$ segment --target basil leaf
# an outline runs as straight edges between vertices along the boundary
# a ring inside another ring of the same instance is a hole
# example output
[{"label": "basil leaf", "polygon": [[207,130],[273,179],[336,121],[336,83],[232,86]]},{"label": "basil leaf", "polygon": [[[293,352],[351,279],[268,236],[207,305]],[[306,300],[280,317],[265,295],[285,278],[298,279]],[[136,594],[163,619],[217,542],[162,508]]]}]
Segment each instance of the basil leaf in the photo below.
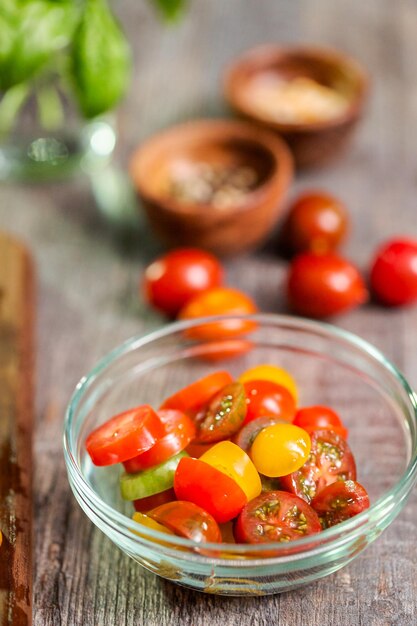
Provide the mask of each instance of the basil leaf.
[{"label": "basil leaf", "polygon": [[153,2],[166,19],[170,21],[173,21],[179,17],[183,12],[184,8],[186,4],[186,0],[152,0]]},{"label": "basil leaf", "polygon": [[130,73],[130,50],[125,37],[117,21],[111,12],[105,0],[86,0],[86,6],[80,23],[75,33],[72,54],[72,70],[76,96],[80,107],[84,115],[89,118],[96,116],[113,108],[124,95],[128,84]]}]

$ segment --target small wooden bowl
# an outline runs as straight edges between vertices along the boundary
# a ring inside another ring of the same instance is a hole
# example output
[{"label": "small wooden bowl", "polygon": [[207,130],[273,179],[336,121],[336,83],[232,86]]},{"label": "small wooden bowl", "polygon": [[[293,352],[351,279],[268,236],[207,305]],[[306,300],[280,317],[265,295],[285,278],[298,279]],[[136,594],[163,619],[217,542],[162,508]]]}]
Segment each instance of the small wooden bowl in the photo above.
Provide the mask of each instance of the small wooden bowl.
[{"label": "small wooden bowl", "polygon": [[[368,78],[362,67],[354,60],[342,53],[334,50],[314,47],[282,47],[274,45],[267,45],[250,50],[239,58],[230,66],[225,75],[224,86],[225,97],[233,109],[239,114],[268,128],[277,132],[286,140],[292,151],[297,165],[302,166],[313,166],[322,164],[330,161],[344,150],[355,126],[362,114],[368,90]],[[287,80],[299,77],[306,77],[335,90],[347,98],[347,107],[340,116],[321,121],[306,123],[282,123],[273,120],[265,113],[257,109],[253,100],[248,97],[251,80],[264,74],[278,76]]]},{"label": "small wooden bowl", "polygon": [[[197,246],[220,255],[230,255],[254,248],[266,238],[280,216],[282,202],[293,177],[293,164],[291,154],[285,143],[274,134],[247,123],[230,120],[203,120],[191,122],[174,127],[148,140],[131,157],[130,170],[134,185],[146,211],[150,225],[162,241],[170,246]],[[245,194],[244,198],[239,204],[220,209],[210,204],[182,203],[168,194],[167,190],[174,168],[183,162],[225,166],[249,166],[257,173],[258,182],[254,189]]]}]

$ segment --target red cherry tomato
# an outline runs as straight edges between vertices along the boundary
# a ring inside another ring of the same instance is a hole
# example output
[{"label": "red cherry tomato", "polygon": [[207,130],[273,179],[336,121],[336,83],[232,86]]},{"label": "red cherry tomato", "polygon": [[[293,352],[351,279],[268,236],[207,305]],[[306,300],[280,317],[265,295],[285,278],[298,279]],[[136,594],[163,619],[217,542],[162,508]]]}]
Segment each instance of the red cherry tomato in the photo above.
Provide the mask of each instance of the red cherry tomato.
[{"label": "red cherry tomato", "polygon": [[207,542],[222,543],[222,537],[220,529],[217,523],[214,519],[207,511],[191,502],[183,501],[176,501],[161,505],[148,512],[149,517],[163,525],[176,534],[199,543]]},{"label": "red cherry tomato", "polygon": [[286,242],[294,253],[309,251],[319,253],[330,252],[336,249],[346,234],[348,223],[348,216],[344,205],[335,197],[325,192],[306,192],[298,198],[291,207],[284,228]]},{"label": "red cherry tomato", "polygon": [[[257,308],[251,297],[236,289],[221,287],[208,290],[196,296],[185,305],[181,310],[179,314],[180,319],[187,320],[191,320],[202,317],[210,317],[220,315],[225,315],[236,316],[253,314],[257,312]],[[251,321],[236,319],[230,319],[229,321],[210,323],[188,330],[187,335],[191,338],[209,341],[237,336],[250,332],[255,329],[256,325]]]},{"label": "red cherry tomato", "polygon": [[162,492],[157,493],[147,497],[139,499],[133,501],[134,509],[139,512],[146,513],[152,509],[163,504],[174,501],[176,497],[173,487]]},{"label": "red cherry tomato", "polygon": [[305,407],[298,410],[293,421],[293,424],[298,426],[310,433],[315,430],[332,430],[337,433],[345,439],[347,439],[348,431],[344,426],[338,414],[329,407],[325,406],[312,406],[310,407]]},{"label": "red cherry tomato", "polygon": [[243,424],[245,424],[259,417],[266,416],[276,416],[291,422],[295,414],[296,408],[294,397],[286,388],[271,381],[265,380],[252,380],[244,383],[244,387],[246,395],[247,409],[246,417]]},{"label": "red cherry tomato", "polygon": [[233,382],[231,375],[225,371],[220,371],[208,375],[192,383],[186,387],[180,390],[165,400],[159,409],[174,409],[185,412],[196,412],[212,398],[217,392],[228,384]]},{"label": "red cherry tomato", "polygon": [[319,519],[312,507],[299,497],[283,491],[272,491],[264,493],[248,502],[237,519],[234,531],[236,542],[244,543],[286,542],[319,532],[321,528]]},{"label": "red cherry tomato", "polygon": [[365,302],[368,296],[364,282],[357,269],[348,261],[334,254],[325,254],[321,255],[310,253],[305,253],[295,258],[291,265],[288,281],[288,297],[290,305],[295,312],[310,317],[322,318],[341,313]]},{"label": "red cherry tomato", "polygon": [[154,445],[148,450],[137,456],[124,462],[125,470],[129,473],[136,473],[162,463],[173,456],[185,449],[195,436],[196,430],[195,424],[186,414],[176,410],[164,409],[166,410],[159,410],[157,414],[165,428],[165,435],[156,441]]},{"label": "red cherry tomato", "polygon": [[206,510],[219,524],[229,521],[238,515],[247,501],[247,497],[242,489],[233,479],[211,465],[197,459],[183,458],[180,462],[175,473],[174,486],[176,497],[180,500],[190,501]]},{"label": "red cherry tomato", "polygon": [[417,300],[417,241],[408,239],[399,239],[387,242],[378,250],[372,265],[370,276],[370,281],[372,289],[378,300],[387,305],[396,306],[409,304]]},{"label": "red cherry tomato", "polygon": [[297,495],[308,503],[328,485],[339,480],[356,480],[356,467],[353,455],[346,441],[338,434],[330,430],[319,430],[311,432],[311,448],[310,455],[305,464],[298,470],[280,479],[282,488]]},{"label": "red cherry tomato", "polygon": [[154,445],[159,438],[165,434],[165,428],[157,415],[149,405],[143,405],[124,412],[112,418],[91,432],[85,441],[86,448],[94,464],[99,466],[110,465],[126,461],[146,451]]},{"label": "red cherry tomato", "polygon": [[200,249],[186,248],[179,248],[164,255],[147,267],[144,278],[144,291],[149,302],[155,307],[170,316],[175,316],[182,307],[197,294],[222,284],[223,276],[223,269],[219,261],[212,255]]},{"label": "red cherry tomato", "polygon": [[312,501],[312,506],[316,511],[320,519],[323,529],[333,526],[346,520],[360,513],[370,507],[369,497],[363,486],[352,480],[334,482],[323,489]]},{"label": "red cherry tomato", "polygon": [[249,452],[250,449],[254,440],[261,430],[268,426],[280,423],[284,423],[288,421],[276,416],[267,417],[269,416],[263,416],[252,420],[242,426],[242,427],[233,437],[232,441],[246,452]]},{"label": "red cherry tomato", "polygon": [[199,413],[195,416],[195,420],[198,425],[197,434],[195,440],[198,443],[214,443],[227,439],[240,429],[246,415],[246,399],[243,385],[235,381],[221,389]]}]

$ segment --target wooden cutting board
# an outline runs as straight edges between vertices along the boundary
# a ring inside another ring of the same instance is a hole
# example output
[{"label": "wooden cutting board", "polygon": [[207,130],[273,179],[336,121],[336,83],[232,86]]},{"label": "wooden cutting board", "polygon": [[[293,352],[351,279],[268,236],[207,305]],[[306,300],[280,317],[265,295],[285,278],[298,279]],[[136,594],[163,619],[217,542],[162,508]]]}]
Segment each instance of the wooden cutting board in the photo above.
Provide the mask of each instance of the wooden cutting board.
[{"label": "wooden cutting board", "polygon": [[0,547],[0,626],[29,626],[32,622],[32,419],[33,384],[32,380],[33,362],[33,312],[34,308],[32,263],[29,254],[20,243],[0,232],[0,530],[2,534],[2,543]]}]

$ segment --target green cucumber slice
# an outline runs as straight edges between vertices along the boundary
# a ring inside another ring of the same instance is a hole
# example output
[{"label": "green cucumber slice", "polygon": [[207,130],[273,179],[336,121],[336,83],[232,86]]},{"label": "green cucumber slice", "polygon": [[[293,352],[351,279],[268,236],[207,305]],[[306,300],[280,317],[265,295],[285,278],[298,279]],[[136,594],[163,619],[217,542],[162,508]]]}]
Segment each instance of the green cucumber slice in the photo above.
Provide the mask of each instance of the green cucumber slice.
[{"label": "green cucumber slice", "polygon": [[135,474],[123,473],[120,477],[120,485],[121,495],[123,499],[131,501],[149,496],[164,491],[173,487],[174,481],[174,475],[178,464],[181,458],[189,456],[184,450],[161,464]]}]

